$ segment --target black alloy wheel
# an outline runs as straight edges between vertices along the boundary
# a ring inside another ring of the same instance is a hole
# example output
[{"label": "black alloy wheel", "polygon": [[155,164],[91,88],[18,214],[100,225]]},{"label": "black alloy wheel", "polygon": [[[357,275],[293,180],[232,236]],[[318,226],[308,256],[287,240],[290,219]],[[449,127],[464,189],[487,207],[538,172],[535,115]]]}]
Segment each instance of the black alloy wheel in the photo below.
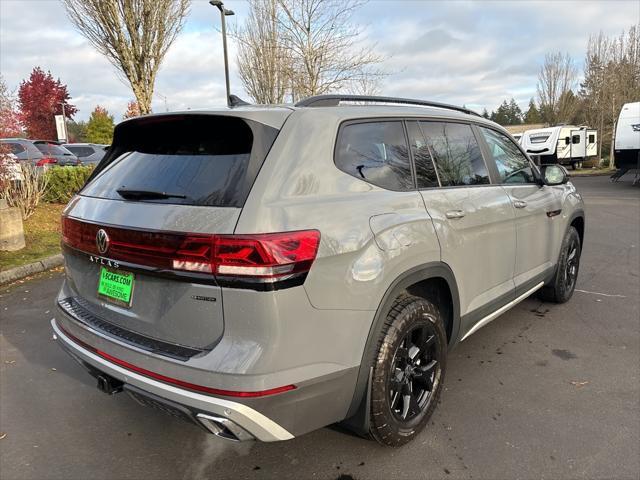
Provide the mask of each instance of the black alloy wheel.
[{"label": "black alloy wheel", "polygon": [[409,331],[396,350],[388,383],[389,403],[392,413],[398,421],[405,422],[412,420],[424,410],[431,397],[435,387],[440,378],[440,365],[439,360],[441,353],[436,340],[436,333],[431,322],[425,322]]}]

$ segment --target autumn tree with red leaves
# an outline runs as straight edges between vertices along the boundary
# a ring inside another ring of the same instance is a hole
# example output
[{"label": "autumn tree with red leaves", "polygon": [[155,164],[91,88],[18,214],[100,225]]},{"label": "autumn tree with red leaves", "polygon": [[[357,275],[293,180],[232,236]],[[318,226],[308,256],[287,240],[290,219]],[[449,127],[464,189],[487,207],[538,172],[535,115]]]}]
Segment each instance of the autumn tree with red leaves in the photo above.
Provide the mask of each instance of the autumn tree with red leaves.
[{"label": "autumn tree with red leaves", "polygon": [[18,137],[22,135],[22,128],[14,97],[7,87],[3,78],[0,74],[0,138]]},{"label": "autumn tree with red leaves", "polygon": [[131,100],[127,105],[127,109],[123,116],[123,119],[126,119],[136,117],[141,115],[140,109],[138,104],[136,100]]},{"label": "autumn tree with red leaves", "polygon": [[72,119],[77,110],[75,106],[68,103],[70,97],[67,90],[67,86],[61,83],[60,79],[55,80],[49,71],[45,73],[40,67],[35,67],[31,73],[29,79],[22,82],[19,87],[18,96],[22,122],[25,126],[28,137],[34,139],[56,140],[57,134],[54,116],[62,114],[62,102],[66,102],[65,113],[67,118]]}]

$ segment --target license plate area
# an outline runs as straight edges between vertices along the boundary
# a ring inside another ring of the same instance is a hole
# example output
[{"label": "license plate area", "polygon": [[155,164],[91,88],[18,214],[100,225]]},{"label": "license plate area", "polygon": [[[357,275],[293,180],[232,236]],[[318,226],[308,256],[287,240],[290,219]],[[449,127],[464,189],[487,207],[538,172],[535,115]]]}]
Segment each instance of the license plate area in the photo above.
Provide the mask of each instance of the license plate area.
[{"label": "license plate area", "polygon": [[99,297],[117,305],[127,308],[131,308],[135,279],[134,273],[116,269],[101,266],[97,292]]}]

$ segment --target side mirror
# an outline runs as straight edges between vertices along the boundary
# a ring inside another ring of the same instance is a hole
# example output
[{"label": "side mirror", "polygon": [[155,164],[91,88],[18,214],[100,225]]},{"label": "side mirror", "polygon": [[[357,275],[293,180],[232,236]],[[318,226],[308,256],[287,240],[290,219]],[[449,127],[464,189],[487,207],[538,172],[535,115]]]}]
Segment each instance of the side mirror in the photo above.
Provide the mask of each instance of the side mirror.
[{"label": "side mirror", "polygon": [[565,169],[561,166],[556,164],[550,165],[545,165],[541,167],[541,171],[543,183],[546,185],[552,186],[566,184],[569,178],[567,173]]}]

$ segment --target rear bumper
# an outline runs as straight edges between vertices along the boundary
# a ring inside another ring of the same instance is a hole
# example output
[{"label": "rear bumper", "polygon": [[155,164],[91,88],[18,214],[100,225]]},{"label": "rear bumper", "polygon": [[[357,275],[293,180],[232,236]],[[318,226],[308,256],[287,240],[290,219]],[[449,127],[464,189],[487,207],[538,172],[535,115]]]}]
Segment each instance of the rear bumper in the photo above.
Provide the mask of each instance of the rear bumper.
[{"label": "rear bumper", "polygon": [[[129,385],[134,397],[138,395],[148,401],[155,401],[162,404],[167,408],[172,408],[176,411],[183,410],[186,416],[191,415],[193,420],[213,432],[211,423],[218,425],[227,420],[231,422],[230,427],[233,431],[235,424],[256,439],[267,442],[286,440],[294,438],[290,432],[272,420],[256,410],[244,404],[183,389],[160,382],[124,368],[107,360],[84,348],[73,340],[59,327],[54,319],[51,323],[55,338],[64,349],[75,359],[86,367],[106,374],[124,383],[126,390]],[[237,438],[243,441],[251,437]],[[241,437],[243,432],[239,431],[237,437]]]}]

